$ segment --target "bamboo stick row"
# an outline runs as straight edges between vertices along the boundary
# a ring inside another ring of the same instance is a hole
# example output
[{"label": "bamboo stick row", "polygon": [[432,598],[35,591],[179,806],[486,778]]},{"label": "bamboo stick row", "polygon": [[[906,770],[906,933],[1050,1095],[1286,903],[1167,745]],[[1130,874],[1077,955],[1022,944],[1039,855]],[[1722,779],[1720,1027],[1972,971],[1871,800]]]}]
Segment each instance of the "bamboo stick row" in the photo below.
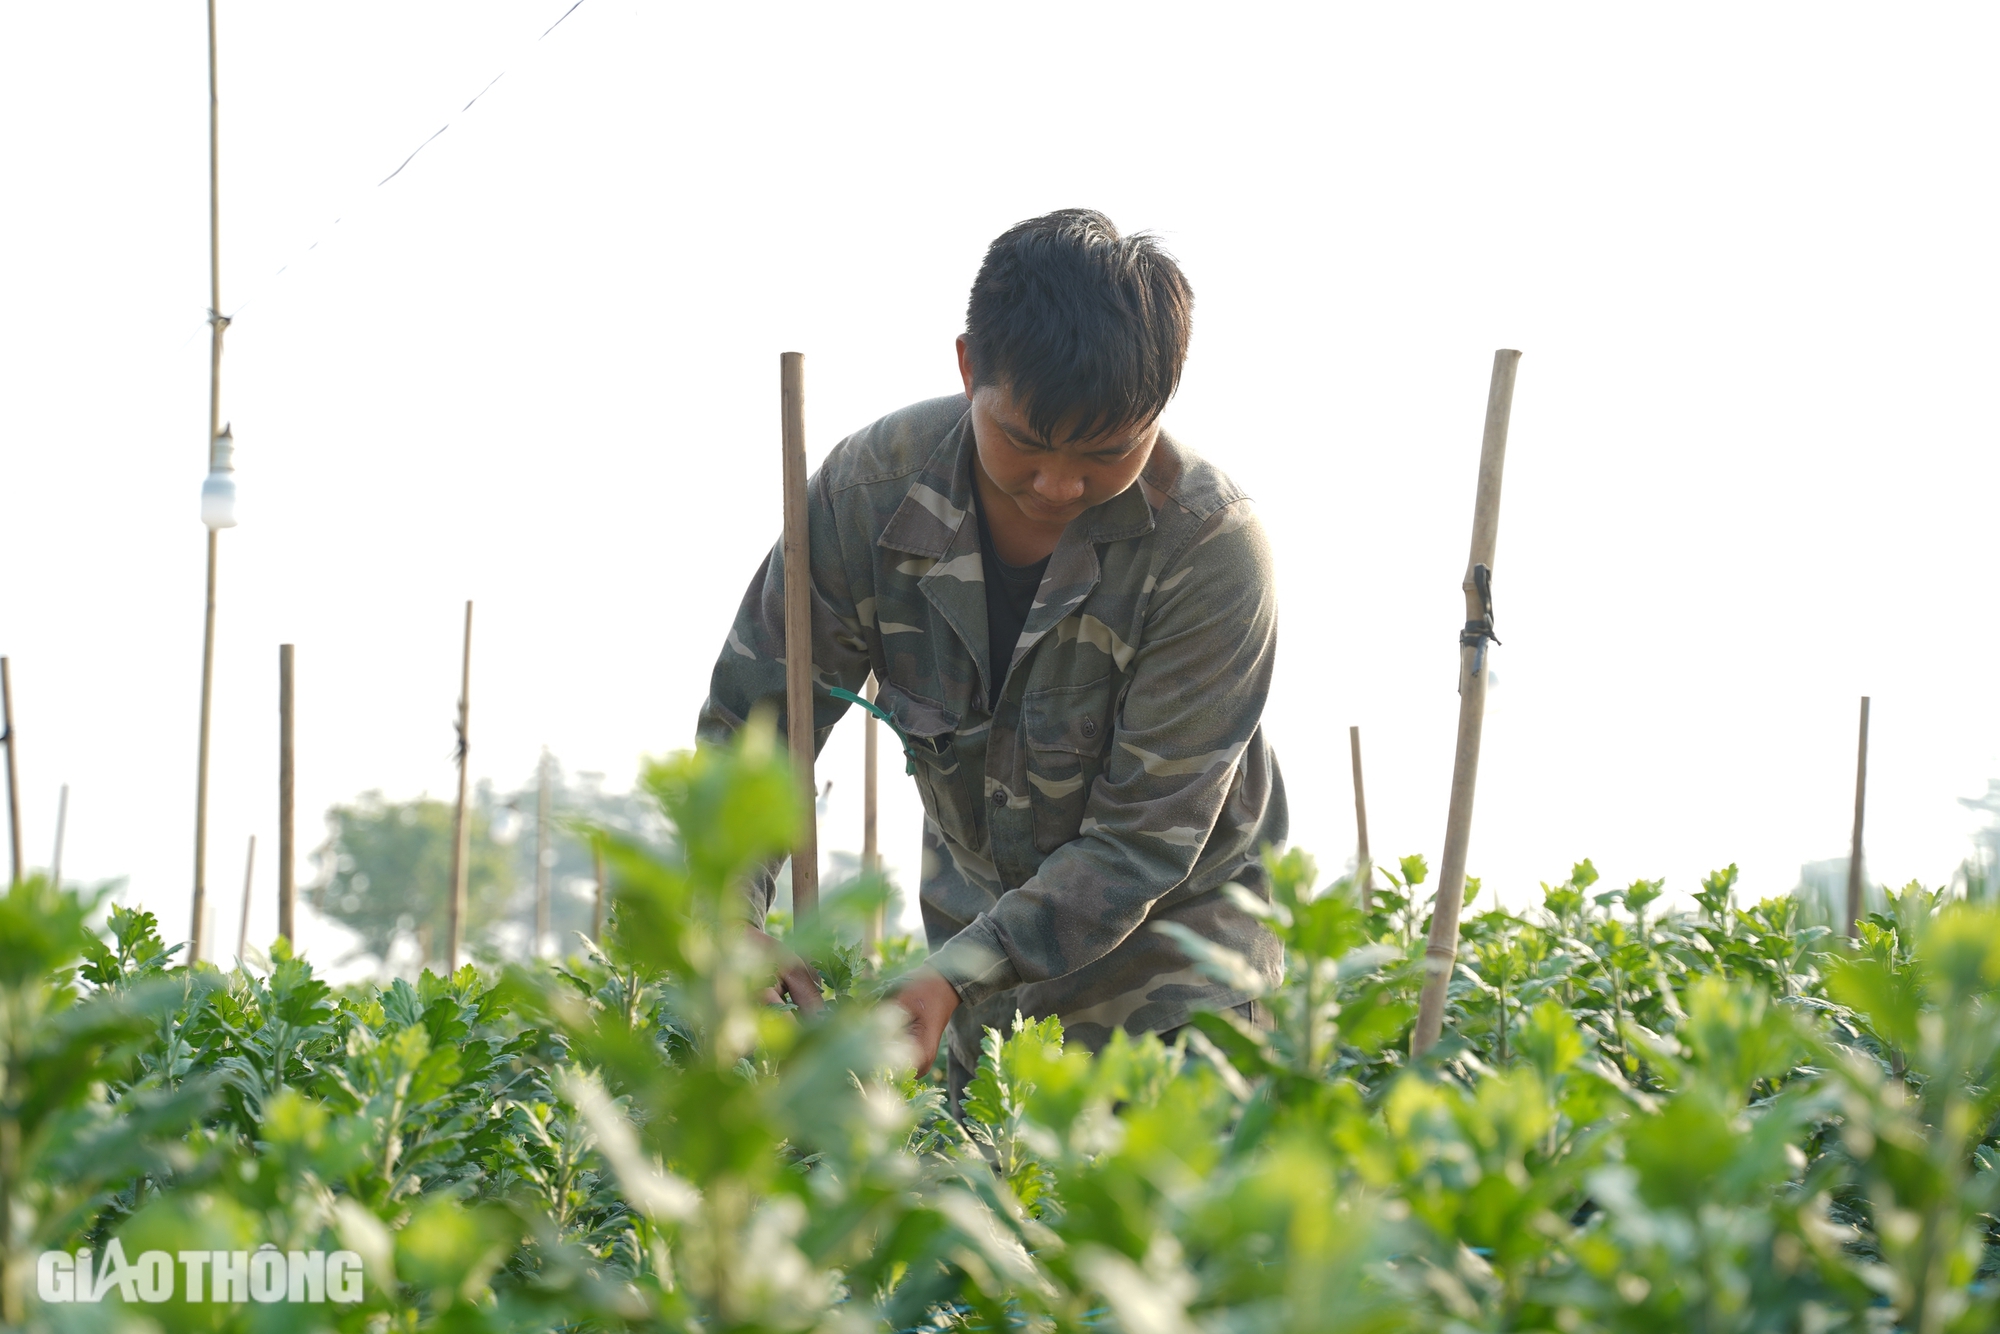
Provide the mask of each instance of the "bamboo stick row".
[{"label": "bamboo stick row", "polygon": [[[1467,630],[1461,635],[1460,720],[1442,863],[1426,950],[1427,970],[1412,1047],[1418,1056],[1435,1044],[1441,1032],[1445,991],[1455,959],[1486,691],[1485,653],[1493,639],[1491,585],[1506,440],[1518,352],[1496,352],[1482,451],[1472,541],[1466,577]],[[794,908],[801,923],[816,914],[818,902],[811,652],[792,652],[790,644],[811,642],[811,602],[803,409],[803,356],[789,352],[781,356],[781,395],[788,744],[807,812],[792,867]],[[455,971],[463,946],[469,861],[469,692],[473,603],[466,601],[457,720],[457,781],[446,955],[447,966]],[[294,645],[280,645],[279,936],[294,937]],[[1845,933],[1853,936],[1862,908],[1864,821],[1870,700],[1863,696],[1860,709],[1854,818],[1846,890]],[[23,876],[15,731],[9,659],[0,656],[0,741],[5,744],[12,879]],[[212,668],[214,536],[212,529],[199,800],[193,958],[199,958],[206,916],[201,871],[205,855],[208,677]],[[534,951],[539,954],[550,931],[549,776],[546,752],[539,770]],[[1356,821],[1356,892],[1365,910],[1373,889],[1359,727],[1349,728]],[[865,724],[863,874],[879,872],[876,719],[868,714]],[[252,898],[255,835],[249,839],[237,955],[244,957]],[[602,938],[606,874],[597,849],[593,938]],[[59,876],[68,789],[63,786],[52,871]],[[883,933],[879,914],[868,932],[871,947]]]},{"label": "bamboo stick row", "polygon": [[[1491,583],[1506,439],[1519,352],[1503,349],[1495,354],[1481,458],[1470,556],[1463,586],[1467,608],[1466,629],[1461,636],[1460,715],[1443,853],[1426,954],[1427,970],[1412,1047],[1419,1056],[1436,1042],[1441,1028],[1445,991],[1455,960],[1485,704],[1485,654],[1492,637]],[[793,908],[801,924],[818,913],[814,699],[802,354],[781,353],[781,386],[787,742],[806,811],[792,861]],[[208,529],[190,961],[203,956],[208,912],[206,897],[207,817],[219,530]],[[219,113],[215,2],[208,0],[210,357],[209,434],[211,462],[225,430],[220,417],[221,362],[227,318],[220,311]],[[455,971],[463,944],[469,869],[468,776],[472,603],[467,601],[456,729],[457,788],[445,958]],[[293,645],[280,649],[279,936],[290,940],[294,932]],[[1845,931],[1854,934],[1861,912],[1869,699],[1861,698],[1854,819],[1846,890]],[[7,658],[0,657],[0,736],[5,745],[12,881],[23,878],[15,735]],[[548,858],[549,779],[546,753],[539,774],[534,952],[539,954],[549,931],[550,898]],[[1373,884],[1358,726],[1350,734],[1357,831],[1355,893],[1365,909]],[[866,717],[862,871],[872,875],[880,868],[877,844],[876,720]],[[246,949],[256,839],[251,836],[237,957]],[[602,933],[605,881],[599,852],[594,932]],[[68,795],[64,786],[53,869],[59,871]],[[879,919],[870,927],[870,944],[881,935]]]},{"label": "bamboo stick row", "polygon": [[[1426,951],[1427,970],[1413,1042],[1415,1055],[1434,1045],[1440,1031],[1446,986],[1454,964],[1484,711],[1486,647],[1493,640],[1491,585],[1503,462],[1518,352],[1502,349],[1495,356],[1482,449],[1470,557],[1463,588],[1467,606],[1466,630],[1461,634],[1460,718],[1440,875]],[[787,742],[806,812],[792,858],[793,906],[801,924],[818,910],[814,696],[802,354],[781,353],[781,383]],[[205,943],[207,820],[219,525],[208,527],[190,962],[201,958]],[[210,357],[209,446],[212,472],[226,431],[219,414],[224,330],[220,284],[219,110],[215,0],[208,0]],[[472,604],[467,602],[456,729],[458,782],[445,958],[455,971],[464,939],[468,867],[469,696]],[[293,736],[292,645],[281,647],[279,934],[289,939],[293,932]],[[1846,926],[1851,935],[1860,914],[1868,713],[1866,697],[1862,701],[1854,821],[1847,889]],[[4,705],[12,879],[23,876],[11,690],[6,659],[0,657],[0,705]],[[1372,879],[1358,728],[1350,729],[1357,827],[1355,890],[1364,908],[1370,902]],[[545,754],[540,776],[534,951],[539,953],[549,927],[547,847],[548,778]],[[867,720],[863,871],[876,870],[876,734],[873,716]],[[238,953],[244,950],[251,886],[248,867]],[[600,869],[597,918],[601,930],[603,877]]]}]

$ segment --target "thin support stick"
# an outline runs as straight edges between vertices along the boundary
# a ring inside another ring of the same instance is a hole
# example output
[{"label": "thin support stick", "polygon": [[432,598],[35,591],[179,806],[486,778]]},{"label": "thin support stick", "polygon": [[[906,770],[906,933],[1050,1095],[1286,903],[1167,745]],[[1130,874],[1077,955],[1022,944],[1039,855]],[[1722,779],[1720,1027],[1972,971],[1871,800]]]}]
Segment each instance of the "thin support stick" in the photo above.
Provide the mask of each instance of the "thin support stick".
[{"label": "thin support stick", "polygon": [[1426,969],[1412,1041],[1412,1056],[1423,1056],[1437,1041],[1441,1033],[1447,988],[1455,964],[1485,702],[1487,646],[1493,640],[1491,587],[1505,450],[1519,351],[1503,349],[1495,353],[1481,452],[1470,557],[1463,585],[1468,618],[1460,639],[1460,709],[1453,775],[1439,881],[1425,954]]},{"label": "thin support stick", "polygon": [[596,881],[593,912],[592,940],[602,947],[607,891],[606,872],[601,844],[593,842],[594,873]]},{"label": "thin support stick", "polygon": [[[878,721],[874,713],[866,713],[864,728],[864,793],[862,869],[864,876],[876,876],[880,869],[878,834],[878,756],[879,750]],[[871,950],[878,946],[884,934],[884,910],[879,906],[869,918],[865,946]],[[869,697],[871,704],[879,701],[879,682],[871,678]]]},{"label": "thin support stick", "polygon": [[1862,909],[1863,893],[1863,838],[1867,771],[1870,698],[1864,695],[1860,701],[1858,751],[1853,824],[1848,872],[1846,911],[1846,933],[1851,939],[1855,936]]},{"label": "thin support stick", "polygon": [[531,957],[540,957],[550,933],[551,863],[549,836],[551,793],[549,757],[545,748],[538,767],[538,787],[536,829],[536,891],[533,939],[531,943]]},{"label": "thin support stick", "polygon": [[215,401],[219,396],[219,374],[222,326],[219,272],[219,110],[215,0],[207,0],[209,88],[209,174],[211,289],[210,316],[213,327],[211,362],[211,439],[220,427]]},{"label": "thin support stick", "polygon": [[465,606],[461,685],[456,723],[458,779],[448,909],[446,960],[448,971],[456,972],[462,945],[467,897],[469,828],[466,816],[469,760],[469,683],[473,604],[469,599]]},{"label": "thin support stick", "polygon": [[243,966],[247,953],[247,944],[251,906],[256,838],[254,834],[249,837],[239,929],[239,938],[235,957],[239,967]]},{"label": "thin support stick", "polygon": [[203,953],[207,907],[205,882],[208,791],[216,607],[217,529],[210,528],[207,537],[207,573],[199,727],[197,801],[192,925],[189,964],[200,961]]},{"label": "thin support stick", "polygon": [[62,884],[61,871],[66,829],[67,800],[69,788],[68,784],[63,784],[60,791],[57,826],[50,873],[50,884],[59,890]]},{"label": "thin support stick", "polygon": [[[210,527],[207,534],[206,600],[201,691],[192,926],[188,961],[191,965],[202,957],[208,914],[205,883],[209,762],[218,545],[216,528]],[[227,318],[221,312],[219,253],[219,110],[215,0],[208,0],[209,134],[209,174],[211,293],[208,317],[211,328],[211,378],[207,457],[212,466],[215,455],[215,442],[220,433],[220,371]]]},{"label": "thin support stick", "polygon": [[818,907],[815,754],[815,710],[812,673],[812,582],[808,525],[807,473],[803,401],[803,356],[798,352],[781,353],[781,389],[784,508],[783,546],[787,699],[786,713],[789,754],[802,797],[803,822],[792,852],[791,869],[794,918],[801,924],[816,915]]},{"label": "thin support stick", "polygon": [[290,946],[295,944],[294,813],[294,729],[295,707],[294,680],[294,645],[280,644],[280,742],[278,860],[278,934]]},{"label": "thin support stick", "polygon": [[1365,912],[1371,907],[1373,878],[1365,800],[1361,746],[1358,726],[1350,726],[1350,743],[1352,774],[1357,826],[1357,848],[1354,884],[1359,907]]},{"label": "thin support stick", "polygon": [[9,659],[0,655],[0,739],[5,740],[9,824],[12,858],[10,883],[19,883],[23,877],[23,859],[20,828],[17,763],[16,759],[17,741],[11,706],[11,681]]}]

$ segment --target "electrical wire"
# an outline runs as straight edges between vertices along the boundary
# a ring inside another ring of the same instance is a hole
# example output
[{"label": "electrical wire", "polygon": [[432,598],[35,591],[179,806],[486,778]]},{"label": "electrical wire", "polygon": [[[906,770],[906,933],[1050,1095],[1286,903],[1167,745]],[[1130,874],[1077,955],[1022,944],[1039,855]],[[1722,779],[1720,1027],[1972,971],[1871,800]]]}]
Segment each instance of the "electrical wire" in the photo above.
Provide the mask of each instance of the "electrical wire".
[{"label": "electrical wire", "polygon": [[[378,181],[372,189],[379,190],[397,178],[424,150],[477,104],[509,71],[504,68],[491,79],[449,120],[415,146],[392,171]],[[257,284],[249,295],[229,312],[227,319],[232,321],[266,292],[271,284],[295,264],[301,262],[321,245],[321,238],[316,238]],[[524,48],[524,54],[533,50],[582,6],[587,0],[575,0],[566,11]],[[353,209],[349,207],[334,217],[328,228],[337,226]]]}]

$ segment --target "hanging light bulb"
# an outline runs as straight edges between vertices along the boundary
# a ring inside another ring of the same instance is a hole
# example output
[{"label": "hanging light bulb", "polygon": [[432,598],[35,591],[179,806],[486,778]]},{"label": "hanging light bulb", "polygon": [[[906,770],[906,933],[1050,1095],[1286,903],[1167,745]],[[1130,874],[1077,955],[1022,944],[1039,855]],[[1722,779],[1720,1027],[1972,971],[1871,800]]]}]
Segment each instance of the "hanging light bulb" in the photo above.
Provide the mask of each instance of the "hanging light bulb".
[{"label": "hanging light bulb", "polygon": [[201,521],[212,531],[236,525],[235,510],[236,487],[233,478],[233,437],[230,425],[226,425],[212,440],[210,471],[203,484],[201,502]]}]

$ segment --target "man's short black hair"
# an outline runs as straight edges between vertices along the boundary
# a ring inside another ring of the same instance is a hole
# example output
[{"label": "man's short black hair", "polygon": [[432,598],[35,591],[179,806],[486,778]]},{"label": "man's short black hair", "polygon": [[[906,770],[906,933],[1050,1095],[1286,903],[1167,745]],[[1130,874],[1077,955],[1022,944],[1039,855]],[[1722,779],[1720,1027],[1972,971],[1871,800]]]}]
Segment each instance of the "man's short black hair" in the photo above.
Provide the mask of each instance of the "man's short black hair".
[{"label": "man's short black hair", "polygon": [[1092,439],[1111,429],[1148,424],[1160,414],[1178,387],[1191,333],[1192,291],[1176,262],[1150,233],[1122,238],[1108,217],[1091,209],[1065,209],[1016,224],[991,244],[972,287],[967,314],[966,336],[975,385],[1006,384],[1026,411],[1030,431],[1052,443],[1059,428],[1076,439]]}]

